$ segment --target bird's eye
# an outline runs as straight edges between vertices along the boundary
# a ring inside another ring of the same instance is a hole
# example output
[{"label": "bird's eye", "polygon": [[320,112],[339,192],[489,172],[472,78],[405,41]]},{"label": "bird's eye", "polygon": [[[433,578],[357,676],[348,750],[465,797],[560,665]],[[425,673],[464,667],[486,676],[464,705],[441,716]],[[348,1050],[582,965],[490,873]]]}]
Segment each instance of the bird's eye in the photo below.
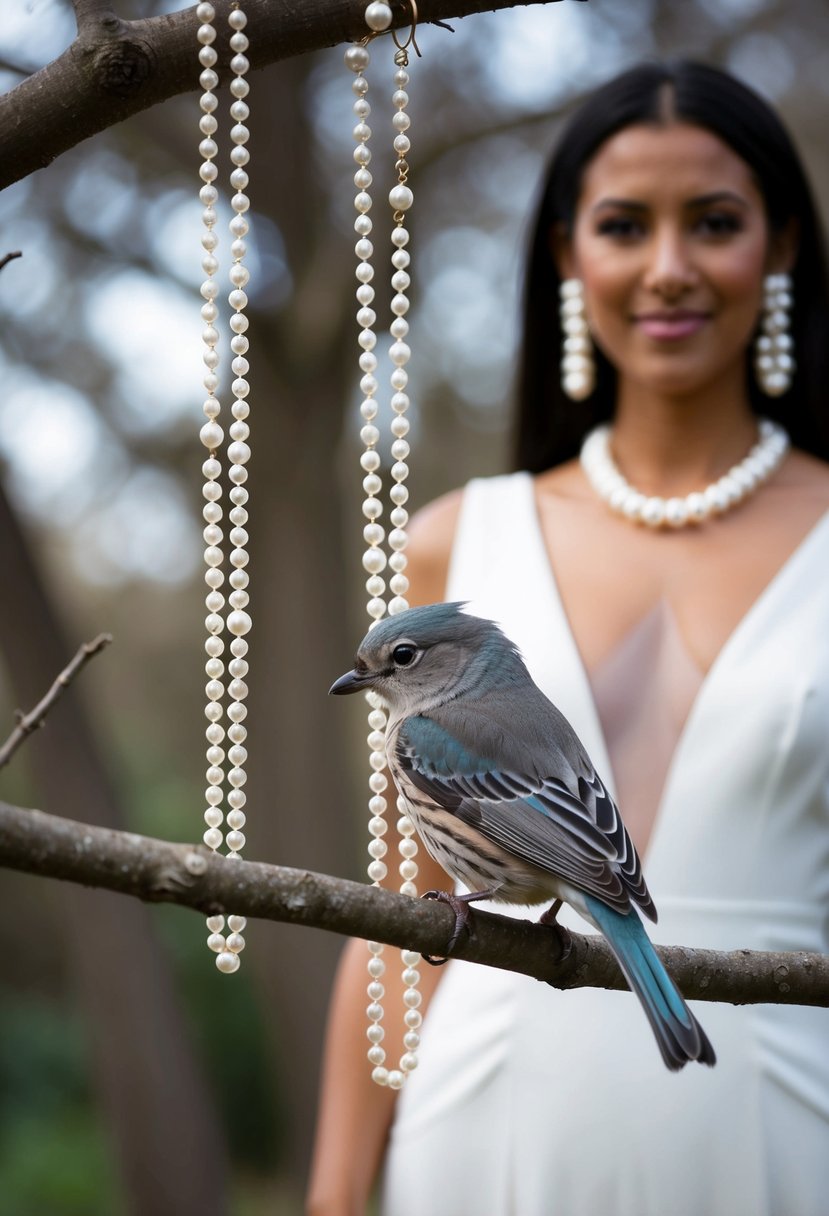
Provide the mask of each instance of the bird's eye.
[{"label": "bird's eye", "polygon": [[392,657],[396,665],[403,667],[410,665],[413,661],[417,653],[417,649],[414,645],[407,643],[401,643],[395,647],[392,653]]}]

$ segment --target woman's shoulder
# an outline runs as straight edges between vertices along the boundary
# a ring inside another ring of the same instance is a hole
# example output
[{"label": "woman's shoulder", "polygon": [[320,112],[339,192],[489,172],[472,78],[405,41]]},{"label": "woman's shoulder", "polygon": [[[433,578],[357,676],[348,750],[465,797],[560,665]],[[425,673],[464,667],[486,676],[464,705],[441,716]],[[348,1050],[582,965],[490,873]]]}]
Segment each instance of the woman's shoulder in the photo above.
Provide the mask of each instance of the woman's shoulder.
[{"label": "woman's shoulder", "polygon": [[829,463],[799,449],[793,449],[775,476],[775,480],[783,494],[790,513],[796,517],[802,517],[806,523],[814,522],[829,511]]},{"label": "woman's shoulder", "polygon": [[488,494],[509,493],[510,487],[527,478],[528,474],[505,474],[493,477],[477,479],[466,486],[455,489],[433,500],[417,511],[410,521],[407,573],[411,583],[410,600],[412,604],[433,602],[443,599],[459,521],[465,497],[470,492]]},{"label": "woman's shoulder", "polygon": [[409,600],[412,606],[443,600],[457,524],[463,500],[463,488],[451,491],[428,503],[417,511],[411,520],[409,530],[407,574],[410,580]]}]

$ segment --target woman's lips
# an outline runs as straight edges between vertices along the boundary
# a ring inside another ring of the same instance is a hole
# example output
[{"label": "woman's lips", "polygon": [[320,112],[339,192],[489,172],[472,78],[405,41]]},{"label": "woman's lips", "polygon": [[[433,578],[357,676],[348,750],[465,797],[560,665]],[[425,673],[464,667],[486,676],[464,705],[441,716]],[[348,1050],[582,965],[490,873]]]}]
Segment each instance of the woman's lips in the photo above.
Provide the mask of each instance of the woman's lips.
[{"label": "woman's lips", "polygon": [[707,321],[707,314],[684,312],[672,314],[643,314],[634,318],[636,324],[644,334],[657,341],[673,341],[686,338],[698,332]]}]

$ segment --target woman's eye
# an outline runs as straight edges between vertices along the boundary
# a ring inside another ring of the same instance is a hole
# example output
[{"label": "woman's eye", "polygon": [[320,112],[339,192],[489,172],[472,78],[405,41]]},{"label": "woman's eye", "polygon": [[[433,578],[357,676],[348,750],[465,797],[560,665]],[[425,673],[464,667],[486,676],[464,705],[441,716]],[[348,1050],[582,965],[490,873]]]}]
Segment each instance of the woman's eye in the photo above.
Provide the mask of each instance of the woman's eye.
[{"label": "woman's eye", "polygon": [[644,230],[641,221],[628,218],[624,215],[614,215],[604,220],[600,220],[596,230],[599,236],[606,236],[613,237],[615,241],[631,241],[642,235]]},{"label": "woman's eye", "polygon": [[644,231],[641,222],[631,217],[615,216],[601,220],[597,227],[598,234],[624,240],[639,236]]},{"label": "woman's eye", "polygon": [[698,227],[706,234],[714,236],[726,236],[742,230],[742,222],[738,216],[727,213],[714,213],[703,215],[698,222]]},{"label": "woman's eye", "polygon": [[402,643],[395,647],[392,653],[392,658],[397,665],[403,667],[410,665],[416,656],[417,651],[415,647],[410,644]]}]

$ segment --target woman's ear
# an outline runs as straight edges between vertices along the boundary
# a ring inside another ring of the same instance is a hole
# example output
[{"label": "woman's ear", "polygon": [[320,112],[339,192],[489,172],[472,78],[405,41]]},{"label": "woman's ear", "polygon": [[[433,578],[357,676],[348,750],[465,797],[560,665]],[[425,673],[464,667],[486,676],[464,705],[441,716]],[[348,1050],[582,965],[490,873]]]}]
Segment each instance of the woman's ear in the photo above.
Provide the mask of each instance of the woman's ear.
[{"label": "woman's ear", "polygon": [[557,221],[551,228],[549,234],[549,248],[561,280],[577,277],[577,273],[573,254],[571,238],[563,221]]},{"label": "woman's ear", "polygon": [[768,273],[791,273],[796,262],[799,249],[800,237],[799,224],[796,218],[792,216],[782,229],[772,232],[769,244],[768,259]]}]

